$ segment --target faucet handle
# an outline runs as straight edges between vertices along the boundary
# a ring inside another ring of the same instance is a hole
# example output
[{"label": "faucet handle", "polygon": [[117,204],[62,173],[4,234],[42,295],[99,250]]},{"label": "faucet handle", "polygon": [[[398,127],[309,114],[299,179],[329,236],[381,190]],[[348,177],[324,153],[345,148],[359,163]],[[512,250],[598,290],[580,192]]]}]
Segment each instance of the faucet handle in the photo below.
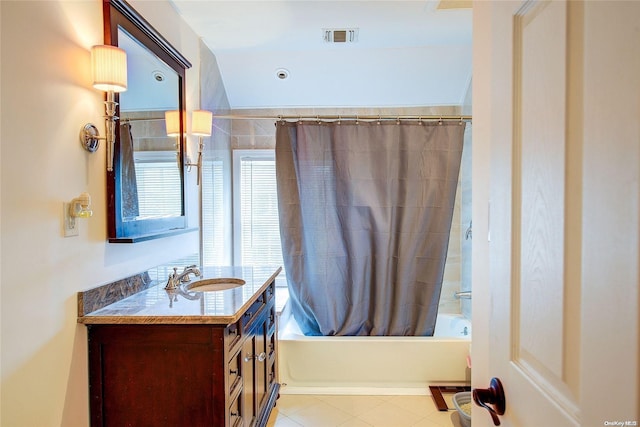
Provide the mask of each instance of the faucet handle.
[{"label": "faucet handle", "polygon": [[174,273],[170,273],[165,288],[167,290],[172,290],[177,288],[176,279],[178,275],[177,271],[177,267],[173,267]]}]

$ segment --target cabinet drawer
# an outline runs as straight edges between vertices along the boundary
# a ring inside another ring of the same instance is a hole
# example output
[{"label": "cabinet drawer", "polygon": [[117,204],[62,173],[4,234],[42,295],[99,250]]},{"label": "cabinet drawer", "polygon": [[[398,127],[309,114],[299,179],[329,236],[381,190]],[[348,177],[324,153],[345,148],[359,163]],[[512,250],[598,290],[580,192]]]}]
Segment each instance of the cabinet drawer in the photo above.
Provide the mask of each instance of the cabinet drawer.
[{"label": "cabinet drawer", "polygon": [[229,325],[225,328],[225,343],[228,349],[232,349],[240,342],[241,338],[241,331],[240,324],[241,323],[237,322]]},{"label": "cabinet drawer", "polygon": [[249,326],[257,316],[265,304],[265,295],[261,294],[260,296],[250,307],[243,315],[241,321],[243,326],[242,327],[243,332],[247,331]]},{"label": "cabinet drawer", "polygon": [[228,377],[229,391],[229,395],[234,395],[236,388],[242,386],[242,374],[241,370],[242,362],[241,358],[242,356],[241,352],[237,352],[230,360],[228,366]]},{"label": "cabinet drawer", "polygon": [[276,364],[274,363],[270,363],[268,371],[268,379],[267,377],[268,385],[270,386],[274,383],[276,382],[277,378],[276,368]]},{"label": "cabinet drawer", "polygon": [[241,404],[240,399],[241,393],[236,396],[236,397],[229,407],[227,417],[229,421],[229,425],[233,427],[242,426],[242,421]]},{"label": "cabinet drawer", "polygon": [[268,287],[265,292],[266,296],[266,301],[267,303],[274,298],[275,294],[275,282],[272,282]]},{"label": "cabinet drawer", "polygon": [[269,311],[266,322],[266,327],[267,331],[270,331],[275,328],[275,324],[276,314],[275,307],[273,303],[271,303],[269,308],[268,309]]},{"label": "cabinet drawer", "polygon": [[267,343],[267,353],[269,357],[269,359],[271,359],[275,356],[276,348],[276,336],[275,332],[273,332],[268,336]]}]

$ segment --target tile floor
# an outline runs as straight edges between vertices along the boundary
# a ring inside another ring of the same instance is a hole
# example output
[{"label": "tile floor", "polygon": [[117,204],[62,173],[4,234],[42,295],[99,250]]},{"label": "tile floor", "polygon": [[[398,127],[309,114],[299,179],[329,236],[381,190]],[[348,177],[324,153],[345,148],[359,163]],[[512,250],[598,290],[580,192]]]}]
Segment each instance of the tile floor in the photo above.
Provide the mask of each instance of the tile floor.
[{"label": "tile floor", "polygon": [[[396,427],[460,427],[458,415],[455,409],[444,412],[438,411],[431,396],[373,396],[351,395],[305,395],[281,394],[268,422],[267,427],[365,427],[369,426]],[[443,395],[450,408],[454,408],[450,395]]]}]

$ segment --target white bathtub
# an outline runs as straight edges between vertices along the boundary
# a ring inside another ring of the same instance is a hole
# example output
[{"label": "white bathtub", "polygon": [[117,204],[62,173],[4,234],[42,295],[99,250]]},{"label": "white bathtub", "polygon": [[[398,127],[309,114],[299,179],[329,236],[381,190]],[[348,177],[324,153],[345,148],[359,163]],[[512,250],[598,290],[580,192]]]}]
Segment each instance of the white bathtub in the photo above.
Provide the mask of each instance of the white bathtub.
[{"label": "white bathtub", "polygon": [[429,394],[428,385],[461,385],[470,382],[470,372],[466,365],[471,341],[471,323],[460,315],[438,314],[434,337],[309,337],[302,334],[295,320],[285,309],[279,320],[279,381],[282,385],[281,394],[361,394],[372,395],[395,394]]}]

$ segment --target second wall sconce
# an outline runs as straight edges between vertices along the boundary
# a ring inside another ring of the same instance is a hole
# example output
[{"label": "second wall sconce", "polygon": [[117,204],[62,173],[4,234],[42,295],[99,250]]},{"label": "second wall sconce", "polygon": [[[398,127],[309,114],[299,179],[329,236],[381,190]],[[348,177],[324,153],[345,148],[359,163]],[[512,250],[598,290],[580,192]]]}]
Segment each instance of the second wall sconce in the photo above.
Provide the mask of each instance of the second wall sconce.
[{"label": "second wall sconce", "polygon": [[181,167],[179,154],[181,143],[182,138],[180,136],[181,134],[180,111],[176,110],[166,110],[165,113],[165,122],[166,132],[167,136],[176,138],[174,145],[174,149],[176,150],[178,165],[178,167]]},{"label": "second wall sconce", "polygon": [[106,92],[105,110],[106,114],[105,119],[106,137],[100,137],[97,127],[91,123],[84,124],[80,133],[80,139],[83,146],[87,151],[94,152],[98,149],[99,140],[106,140],[107,171],[113,171],[113,161],[115,138],[115,125],[118,118],[115,114],[117,104],[114,100],[114,93],[125,91],[127,87],[127,61],[126,52],[118,47],[107,45],[98,45],[91,48],[93,87]]},{"label": "second wall sconce", "polygon": [[180,115],[178,110],[169,110],[165,112],[165,123],[167,136],[172,137],[178,137],[180,134]]}]

